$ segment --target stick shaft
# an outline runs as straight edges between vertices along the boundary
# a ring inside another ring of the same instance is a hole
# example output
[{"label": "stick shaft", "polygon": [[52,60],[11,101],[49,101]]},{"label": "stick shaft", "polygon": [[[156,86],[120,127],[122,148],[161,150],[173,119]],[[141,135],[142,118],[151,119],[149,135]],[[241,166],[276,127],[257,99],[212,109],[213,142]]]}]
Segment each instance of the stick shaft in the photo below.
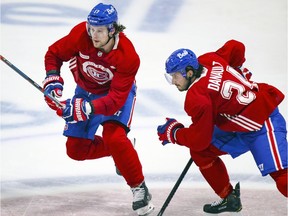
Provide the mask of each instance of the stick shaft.
[{"label": "stick shaft", "polygon": [[156,215],[158,216],[162,216],[164,212],[169,204],[174,195],[182,181],[188,171],[190,167],[193,162],[193,160],[194,159],[190,158],[187,164],[181,174],[174,186],[167,198],[162,207],[160,210],[160,212]]},{"label": "stick shaft", "polygon": [[62,107],[63,105],[56,99],[51,95],[46,93],[47,92],[44,92],[42,87],[34,81],[18,68],[4,57],[1,55],[0,54],[0,59],[11,68],[26,80],[30,83],[36,88],[44,94],[44,95],[48,97],[53,101],[59,106]]}]

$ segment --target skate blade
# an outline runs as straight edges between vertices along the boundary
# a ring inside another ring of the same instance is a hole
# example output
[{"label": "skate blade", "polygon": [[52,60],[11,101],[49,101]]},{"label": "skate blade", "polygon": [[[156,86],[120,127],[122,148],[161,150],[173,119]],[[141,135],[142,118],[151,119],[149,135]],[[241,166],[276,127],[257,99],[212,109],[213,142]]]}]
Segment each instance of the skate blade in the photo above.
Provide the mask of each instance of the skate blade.
[{"label": "skate blade", "polygon": [[155,208],[153,204],[149,202],[147,206],[141,208],[136,210],[138,215],[139,216],[147,216],[153,212]]},{"label": "skate blade", "polygon": [[224,212],[217,214],[205,213],[206,216],[215,216],[219,215],[220,216],[225,216],[223,215],[227,216],[229,215],[230,216],[242,216],[242,213],[240,212]]},{"label": "skate blade", "polygon": [[231,212],[230,215],[233,216],[242,216],[242,213],[240,212]]}]

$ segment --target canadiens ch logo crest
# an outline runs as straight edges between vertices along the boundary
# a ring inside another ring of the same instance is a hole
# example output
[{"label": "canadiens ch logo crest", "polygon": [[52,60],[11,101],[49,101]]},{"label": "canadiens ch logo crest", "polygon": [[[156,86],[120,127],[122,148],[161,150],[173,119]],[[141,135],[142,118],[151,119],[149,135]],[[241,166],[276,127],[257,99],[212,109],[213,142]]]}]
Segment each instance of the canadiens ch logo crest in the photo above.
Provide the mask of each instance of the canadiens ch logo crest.
[{"label": "canadiens ch logo crest", "polygon": [[88,61],[83,63],[83,70],[85,73],[99,84],[102,85],[106,83],[111,80],[112,80],[113,76],[113,75],[112,71],[108,68],[104,67],[105,66],[98,64],[94,64],[96,63]]}]

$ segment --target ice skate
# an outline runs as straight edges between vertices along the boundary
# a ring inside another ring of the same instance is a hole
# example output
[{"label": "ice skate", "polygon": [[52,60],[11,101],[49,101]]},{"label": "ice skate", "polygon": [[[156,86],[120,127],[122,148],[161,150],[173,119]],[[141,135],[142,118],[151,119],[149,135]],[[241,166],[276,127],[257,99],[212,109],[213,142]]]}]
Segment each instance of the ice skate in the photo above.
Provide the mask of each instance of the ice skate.
[{"label": "ice skate", "polygon": [[[122,176],[121,172],[120,171],[115,164],[116,172],[116,174],[120,176]],[[136,138],[133,138],[133,142],[132,140],[131,142],[134,148],[136,144]]]},{"label": "ice skate", "polygon": [[154,208],[154,205],[150,202],[152,198],[152,195],[150,194],[146,185],[145,182],[144,182],[139,185],[139,186],[132,188],[131,189],[131,190],[133,194],[133,200],[132,209],[137,212],[138,216],[146,216],[153,212]]},{"label": "ice skate", "polygon": [[214,214],[212,215],[218,214],[224,212],[231,212],[232,215],[242,215],[239,213],[242,209],[242,206],[240,198],[240,183],[238,182],[232,192],[225,198],[218,201],[216,201],[210,204],[205,204],[203,208],[203,210],[206,214],[207,215]]}]

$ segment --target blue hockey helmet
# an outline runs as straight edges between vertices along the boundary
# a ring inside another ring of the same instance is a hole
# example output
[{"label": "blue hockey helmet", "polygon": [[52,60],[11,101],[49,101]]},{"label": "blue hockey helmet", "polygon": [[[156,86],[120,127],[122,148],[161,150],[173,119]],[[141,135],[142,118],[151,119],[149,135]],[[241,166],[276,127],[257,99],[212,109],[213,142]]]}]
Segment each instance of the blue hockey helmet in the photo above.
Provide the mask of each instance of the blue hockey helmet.
[{"label": "blue hockey helmet", "polygon": [[118,15],[116,10],[113,5],[107,4],[99,3],[92,9],[87,18],[87,21],[89,25],[94,26],[107,26],[109,31],[113,28],[113,24],[118,22]]},{"label": "blue hockey helmet", "polygon": [[196,70],[199,68],[199,64],[196,56],[194,52],[188,49],[181,48],[173,52],[168,58],[165,65],[166,67],[166,73],[170,74],[173,73],[177,72],[181,72],[182,76],[186,77],[186,70],[187,66],[191,66],[192,68]]}]

